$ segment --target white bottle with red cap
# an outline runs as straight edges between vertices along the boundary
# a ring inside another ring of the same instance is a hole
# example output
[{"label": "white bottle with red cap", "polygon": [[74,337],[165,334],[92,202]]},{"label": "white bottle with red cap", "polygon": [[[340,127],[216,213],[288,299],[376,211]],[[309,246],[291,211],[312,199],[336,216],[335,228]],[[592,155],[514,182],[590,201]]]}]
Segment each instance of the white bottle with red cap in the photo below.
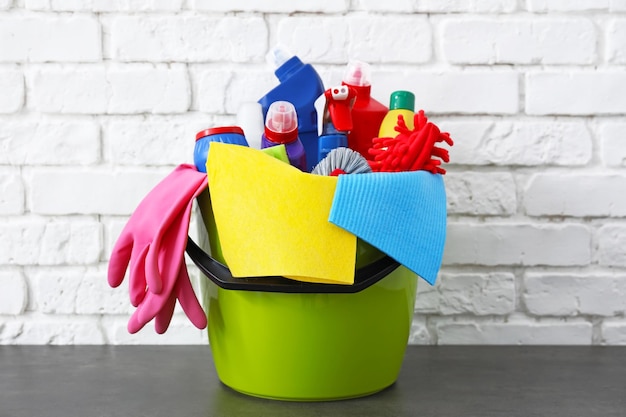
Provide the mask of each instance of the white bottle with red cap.
[{"label": "white bottle with red cap", "polygon": [[275,101],[270,106],[267,112],[264,133],[262,137],[261,146],[263,148],[284,144],[285,145],[290,164],[305,172],[307,171],[306,156],[303,145],[298,136],[298,124],[296,111],[294,105],[286,101]]}]

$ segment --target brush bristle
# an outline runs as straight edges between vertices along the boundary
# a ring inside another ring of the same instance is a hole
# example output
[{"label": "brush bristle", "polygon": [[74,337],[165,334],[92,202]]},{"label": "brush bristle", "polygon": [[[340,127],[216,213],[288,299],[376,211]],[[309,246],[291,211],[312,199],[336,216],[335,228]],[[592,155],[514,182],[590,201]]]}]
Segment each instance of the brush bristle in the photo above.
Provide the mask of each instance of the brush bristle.
[{"label": "brush bristle", "polygon": [[313,170],[312,173],[318,175],[323,175],[328,176],[337,170],[341,170],[348,174],[371,173],[372,171],[370,166],[366,159],[359,153],[349,148],[341,147],[340,148],[336,148],[329,152],[325,158],[321,160]]}]

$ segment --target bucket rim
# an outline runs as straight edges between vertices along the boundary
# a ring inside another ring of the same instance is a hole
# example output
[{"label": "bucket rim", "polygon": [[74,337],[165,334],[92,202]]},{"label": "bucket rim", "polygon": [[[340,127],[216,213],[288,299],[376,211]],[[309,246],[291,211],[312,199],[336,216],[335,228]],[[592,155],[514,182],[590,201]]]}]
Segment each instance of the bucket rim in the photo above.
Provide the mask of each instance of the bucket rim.
[{"label": "bucket rim", "polygon": [[192,238],[188,236],[186,248],[186,252],[194,263],[206,277],[221,288],[229,290],[288,293],[357,293],[373,285],[398,268],[400,264],[392,258],[387,255],[375,261],[356,270],[354,283],[350,285],[341,284],[311,283],[297,281],[280,276],[248,277],[233,277],[228,267],[215,260],[194,242]]}]

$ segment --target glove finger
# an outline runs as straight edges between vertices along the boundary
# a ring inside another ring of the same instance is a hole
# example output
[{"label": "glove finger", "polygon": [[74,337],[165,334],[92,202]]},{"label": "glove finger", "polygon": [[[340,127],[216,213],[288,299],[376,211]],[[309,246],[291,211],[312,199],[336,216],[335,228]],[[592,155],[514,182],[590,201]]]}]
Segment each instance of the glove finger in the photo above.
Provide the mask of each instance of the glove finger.
[{"label": "glove finger", "polygon": [[[151,245],[146,257],[146,279],[148,290],[156,294],[163,292],[163,279],[159,267],[159,260],[161,249],[161,242],[156,240]],[[167,267],[166,263],[163,267]],[[162,231],[157,232],[162,234]]]},{"label": "glove finger", "polygon": [[129,282],[129,292],[131,304],[136,307],[141,303],[145,296],[146,290],[145,263],[145,259],[150,246],[146,246],[139,251],[138,255],[132,257],[132,258]]},{"label": "glove finger", "polygon": [[183,259],[189,225],[190,209],[187,208],[193,203],[192,199],[178,214],[168,227],[159,229],[152,244],[147,256],[146,267],[146,275],[149,291],[158,294],[163,293],[166,297],[170,294],[174,286],[178,274],[179,266]]},{"label": "glove finger", "polygon": [[169,300],[160,300],[160,295],[156,295],[146,290],[145,296],[131,316],[128,323],[128,331],[132,334],[137,332],[140,330],[156,316],[166,303]]},{"label": "glove finger", "polygon": [[135,310],[135,311],[129,320],[127,326],[127,330],[130,334],[134,334],[141,330],[145,325],[147,323],[143,323],[138,320],[138,310]]},{"label": "glove finger", "polygon": [[[156,231],[146,262],[146,275],[148,290],[158,294],[162,292],[169,293],[174,285],[167,285],[166,282],[174,282],[178,273],[180,263],[185,250],[192,208],[195,198],[207,188],[207,179],[205,174],[197,172],[194,167],[187,165],[180,165],[172,175],[173,181],[169,186],[177,185],[178,194],[170,192],[167,207],[167,215]],[[162,256],[164,252],[170,253],[171,259]],[[182,184],[176,184],[182,179]]]},{"label": "glove finger", "polygon": [[[149,291],[158,294],[162,292],[167,293],[171,290],[178,274],[179,266],[182,261],[186,245],[192,208],[194,200],[206,187],[202,181],[197,186],[190,198],[184,206],[180,205],[180,210],[177,215],[167,227],[160,228],[156,234],[153,243],[147,256],[146,267],[146,275]],[[172,286],[167,284],[172,282]]]},{"label": "glove finger", "polygon": [[176,285],[176,292],[179,302],[185,313],[195,327],[203,330],[207,325],[207,317],[193,290],[185,262],[184,255],[184,251],[187,243],[190,218],[194,200],[198,195],[206,189],[206,179],[198,183],[197,188],[194,193],[192,201],[191,199],[186,208],[181,226],[177,235],[177,242],[180,248],[181,260]]},{"label": "glove finger", "polygon": [[107,279],[110,286],[114,288],[119,286],[123,281],[131,256],[133,249],[133,236],[124,229],[115,244],[110,257],[108,268]]},{"label": "glove finger", "polygon": [[176,294],[182,308],[186,315],[195,327],[199,329],[204,329],[207,325],[207,318],[206,314],[198,300],[193,289],[188,273],[186,264],[184,262],[181,266],[177,283]]},{"label": "glove finger", "polygon": [[[174,288],[180,268],[181,263],[184,263],[184,253],[186,245],[191,211],[193,200],[191,200],[172,223],[168,229],[159,230],[155,240],[151,246],[146,258],[146,277],[148,281],[148,290],[154,293],[163,295],[166,299]],[[158,282],[161,286],[155,290],[151,286],[151,282]]]},{"label": "glove finger", "polygon": [[183,261],[179,268],[179,272],[169,297],[166,298],[164,293],[158,294],[147,292],[145,298],[134,314],[134,324],[138,330],[153,319],[156,319],[155,326],[157,333],[162,333],[167,330],[171,317],[177,296],[187,316],[190,320],[197,328],[202,329],[206,327],[207,323],[206,314],[196,297],[188,275],[186,266]]},{"label": "glove finger", "polygon": [[156,315],[155,320],[155,329],[158,334],[163,334],[168,328],[172,318],[174,312],[176,300],[175,294],[173,292],[161,309]]},{"label": "glove finger", "polygon": [[157,294],[151,291],[149,287],[146,296],[146,301],[143,302],[141,307],[138,311],[138,321],[146,323],[153,319],[168,301],[171,295],[175,294],[174,290],[178,276],[178,272],[172,273],[180,269],[180,265],[185,261],[182,253],[178,257],[174,254],[170,257],[170,250],[163,250],[159,256],[160,263],[165,270],[162,275],[163,281],[163,287],[161,292]]}]

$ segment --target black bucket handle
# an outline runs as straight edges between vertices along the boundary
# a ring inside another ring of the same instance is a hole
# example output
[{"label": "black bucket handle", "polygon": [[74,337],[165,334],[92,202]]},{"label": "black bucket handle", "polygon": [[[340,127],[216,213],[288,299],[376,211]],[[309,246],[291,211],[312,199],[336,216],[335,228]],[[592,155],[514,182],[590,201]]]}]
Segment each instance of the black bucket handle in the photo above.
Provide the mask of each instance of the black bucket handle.
[{"label": "black bucket handle", "polygon": [[188,236],[186,252],[197,267],[213,282],[221,288],[232,290],[291,293],[357,293],[376,283],[399,267],[399,263],[386,255],[382,258],[356,270],[354,284],[350,285],[315,283],[301,282],[279,276],[274,276],[247,278],[234,278],[227,267],[215,260],[205,252]]}]

